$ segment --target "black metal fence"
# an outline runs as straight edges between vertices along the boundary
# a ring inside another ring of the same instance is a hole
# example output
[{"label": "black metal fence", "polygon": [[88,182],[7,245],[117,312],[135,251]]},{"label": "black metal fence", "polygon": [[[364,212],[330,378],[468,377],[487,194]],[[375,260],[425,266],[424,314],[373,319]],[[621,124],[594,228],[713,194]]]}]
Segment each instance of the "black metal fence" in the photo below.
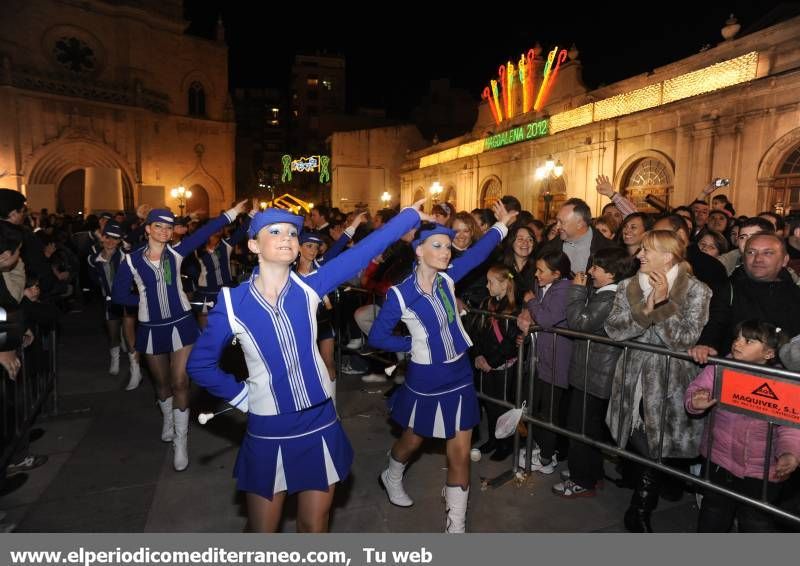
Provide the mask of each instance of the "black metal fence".
[{"label": "black metal fence", "polygon": [[22,366],[13,381],[4,369],[0,369],[0,434],[2,436],[2,454],[0,461],[0,470],[4,470],[26,439],[36,418],[43,413],[55,414],[58,410],[57,355],[57,331],[53,329],[40,334],[38,330],[34,331],[35,340],[28,347],[18,349],[17,354]]},{"label": "black metal fence", "polygon": [[[664,457],[664,427],[667,416],[666,395],[660,400],[661,434],[657,456],[651,458],[615,443],[597,440],[588,436],[585,430],[588,388],[585,381],[583,389],[571,389],[571,395],[583,395],[581,431],[570,430],[555,420],[554,389],[550,386],[544,419],[541,410],[536,417],[532,409],[540,399],[534,399],[534,382],[537,370],[536,341],[541,333],[549,333],[569,338],[575,341],[583,341],[587,344],[583,370],[584,381],[588,379],[589,355],[593,345],[602,344],[620,348],[621,375],[626,379],[630,352],[640,351],[664,357],[667,370],[663,376],[665,393],[671,380],[669,368],[675,359],[693,361],[687,352],[678,352],[649,344],[633,341],[618,342],[606,337],[560,328],[534,327],[518,345],[517,363],[510,368],[504,368],[502,391],[514,391],[512,398],[488,395],[484,390],[484,376],[481,371],[475,380],[479,399],[510,409],[524,407],[521,421],[528,428],[525,440],[518,434],[514,435],[512,470],[521,474],[530,469],[533,450],[533,428],[538,427],[579,442],[585,443],[611,455],[652,468],[706,490],[712,490],[743,503],[756,507],[781,519],[800,527],[800,515],[767,502],[768,471],[772,456],[772,434],[776,426],[800,427],[800,420],[793,422],[763,414],[753,416],[767,422],[768,430],[761,498],[754,498],[713,483],[709,476],[710,466],[706,466],[703,474],[698,476],[672,465],[670,459]],[[729,358],[709,357],[709,363],[717,366],[714,389],[715,399],[720,393],[724,370],[729,369],[766,379],[777,379],[800,387],[800,374],[772,367],[741,362]],[[492,316],[501,320],[503,324],[516,324],[516,317],[470,309],[465,318],[465,327],[481,325],[485,317]],[[707,454],[711,453],[715,416],[720,407],[718,402],[705,416],[705,430],[702,434],[707,435]],[[343,327],[347,322],[337,316],[337,363],[341,364]],[[349,291],[365,293],[365,304],[375,303],[363,289],[348,287]],[[524,440],[525,460],[523,467],[518,457]],[[620,417],[617,438],[623,437],[622,424],[626,420]],[[632,400],[621,399],[621,407],[633,406]],[[553,340],[552,356],[556,357],[557,340]],[[624,382],[618,389],[623,396],[626,389]],[[724,410],[738,410],[725,405]],[[698,374],[703,368],[696,366]],[[511,381],[514,387],[507,387]]]}]

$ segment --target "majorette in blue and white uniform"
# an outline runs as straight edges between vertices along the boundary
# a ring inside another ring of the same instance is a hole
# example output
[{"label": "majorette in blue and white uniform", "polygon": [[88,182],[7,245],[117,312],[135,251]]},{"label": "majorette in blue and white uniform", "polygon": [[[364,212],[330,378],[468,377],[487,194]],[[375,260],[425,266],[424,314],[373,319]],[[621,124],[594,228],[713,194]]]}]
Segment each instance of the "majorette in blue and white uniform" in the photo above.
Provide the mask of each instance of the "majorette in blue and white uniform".
[{"label": "majorette in blue and white uniform", "polygon": [[[138,356],[133,347],[135,326],[136,307],[117,304],[112,302],[112,289],[115,276],[120,264],[124,261],[125,254],[121,249],[121,244],[124,233],[121,227],[118,223],[108,220],[105,225],[102,233],[103,239],[98,250],[87,258],[89,276],[100,289],[105,300],[104,304],[105,324],[110,342],[109,348],[110,358],[109,375],[118,375],[120,370],[120,338],[122,333],[126,341],[129,362],[130,378],[125,390],[132,390],[139,386],[142,376]],[[108,260],[104,256],[103,250],[107,244],[116,240],[116,246]]]},{"label": "majorette in blue and white uniform", "polygon": [[[323,296],[317,311],[318,340],[335,339],[335,331],[333,323],[333,316],[330,299],[326,296]],[[355,229],[348,228],[329,248],[323,255],[315,258],[312,264],[312,273],[319,269],[326,262],[336,257],[345,250],[352,237]],[[301,246],[307,243],[314,243],[320,246],[323,242],[319,232],[308,230],[304,230],[299,237],[299,242]],[[298,274],[305,277],[311,274],[309,273],[305,274],[298,271]]]},{"label": "majorette in blue and white uniform", "polygon": [[[332,383],[317,346],[317,308],[322,297],[353,276],[388,246],[418,224],[419,216],[414,209],[406,209],[389,223],[334,259],[328,261],[316,271],[304,277],[290,270],[287,281],[273,306],[264,298],[257,286],[259,273],[255,271],[249,282],[234,289],[223,288],[216,306],[209,312],[208,325],[192,351],[187,368],[192,379],[215,395],[248,414],[247,431],[234,470],[238,489],[255,493],[271,500],[274,494],[284,491],[292,493],[308,490],[326,491],[330,485],[342,480],[349,474],[353,452],[341,426],[331,399]],[[223,371],[217,366],[223,349],[235,339],[243,348],[249,375],[245,382],[237,382],[236,377]],[[256,215],[251,223],[250,236],[255,239],[260,230],[284,223],[294,224],[298,235],[302,229],[303,218],[278,209],[269,209]]]},{"label": "majorette in blue and white uniform", "polygon": [[[112,291],[115,275],[126,255],[119,245],[109,259],[104,258],[102,252],[102,245],[87,258],[89,268],[88,273],[94,282],[98,285],[105,300],[105,320],[118,320],[122,318],[123,313],[135,315],[137,311],[136,307],[126,307],[112,301]],[[103,235],[109,237],[122,240],[123,234],[122,228],[117,222],[108,221],[103,230]]]},{"label": "majorette in blue and white uniform", "polygon": [[[472,343],[461,322],[455,298],[454,285],[486,259],[507,234],[508,230],[505,224],[498,222],[477,242],[451,263],[447,270],[438,272],[432,294],[424,292],[418,284],[416,271],[399,284],[390,288],[383,306],[370,331],[368,342],[373,347],[388,351],[411,353],[405,382],[388,401],[392,419],[405,428],[409,428],[422,437],[451,438],[459,431],[470,430],[479,423],[480,415],[469,356],[465,354]],[[439,225],[430,230],[423,231],[413,243],[414,249],[428,238],[436,234],[454,235],[453,231]],[[407,326],[411,336],[400,336],[392,333],[400,320]]]},{"label": "majorette in blue and white uniform", "polygon": [[195,253],[200,268],[197,280],[197,287],[194,293],[195,302],[203,302],[203,306],[199,309],[204,313],[216,303],[218,293],[223,286],[231,286],[233,282],[230,263],[232,254],[236,246],[247,237],[248,229],[251,219],[257,211],[253,210],[237,229],[227,238],[221,238],[213,250],[209,251],[206,245],[202,245]]},{"label": "majorette in blue and white uniform", "polygon": [[[516,213],[509,213],[499,201],[494,207],[499,221],[477,242],[451,263],[453,230],[437,224],[423,224],[415,235],[412,245],[419,262],[413,273],[401,283],[390,288],[380,312],[373,324],[368,339],[372,346],[390,351],[412,353],[405,381],[389,400],[391,418],[405,429],[390,451],[387,466],[378,478],[391,503],[401,507],[410,507],[414,503],[402,484],[405,468],[424,437],[444,438],[447,443],[447,481],[442,493],[445,499],[447,516],[445,532],[465,532],[467,506],[469,491],[469,449],[472,428],[479,423],[480,415],[471,366],[467,351],[472,343],[460,320],[455,294],[455,283],[481,264],[507,234],[507,225],[516,217]],[[395,336],[392,331],[401,320],[409,330],[410,336]]]},{"label": "majorette in blue and white uniform", "polygon": [[[180,269],[183,258],[205,243],[210,236],[235,219],[237,209],[232,209],[202,226],[175,246],[167,244],[158,263],[153,262],[147,258],[148,245],[127,255],[117,271],[112,292],[112,302],[139,306],[136,345],[137,351],[148,354],[157,354],[174,352],[195,342],[198,334],[198,326],[191,311],[191,307],[181,285]],[[174,215],[167,209],[154,209],[147,215],[146,224],[157,223],[174,224]],[[130,291],[132,282],[137,286],[138,295]]]}]

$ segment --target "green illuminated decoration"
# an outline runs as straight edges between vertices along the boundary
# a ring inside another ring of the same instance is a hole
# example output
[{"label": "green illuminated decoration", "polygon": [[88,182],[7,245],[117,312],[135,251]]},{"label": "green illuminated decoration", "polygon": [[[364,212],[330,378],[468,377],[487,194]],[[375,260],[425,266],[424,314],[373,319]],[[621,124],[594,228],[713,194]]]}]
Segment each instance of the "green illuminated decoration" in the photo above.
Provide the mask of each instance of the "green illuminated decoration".
[{"label": "green illuminated decoration", "polygon": [[496,149],[509,145],[545,136],[549,134],[549,123],[547,119],[543,119],[538,121],[530,123],[498,133],[485,139],[484,147],[484,151]]},{"label": "green illuminated decoration", "polygon": [[281,178],[281,182],[291,182],[292,178],[291,165],[291,156],[287,154],[282,156],[282,160],[283,170]]},{"label": "green illuminated decoration", "polygon": [[330,173],[329,171],[330,157],[322,155],[320,159],[320,178],[319,176],[320,183],[326,183],[330,182]]}]

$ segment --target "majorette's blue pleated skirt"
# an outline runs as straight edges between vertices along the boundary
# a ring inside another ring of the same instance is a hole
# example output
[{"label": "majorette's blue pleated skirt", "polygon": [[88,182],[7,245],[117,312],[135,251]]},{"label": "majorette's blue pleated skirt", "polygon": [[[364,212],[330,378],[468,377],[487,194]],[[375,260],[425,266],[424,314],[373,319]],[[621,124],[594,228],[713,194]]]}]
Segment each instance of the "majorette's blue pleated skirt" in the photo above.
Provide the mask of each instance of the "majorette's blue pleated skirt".
[{"label": "majorette's blue pleated skirt", "polygon": [[192,313],[188,312],[170,321],[164,321],[157,323],[139,322],[137,328],[135,349],[139,352],[147,354],[163,354],[177,351],[184,347],[195,343],[199,335],[199,328]]},{"label": "majorette's blue pleated skirt", "polygon": [[255,493],[271,500],[274,494],[284,491],[290,494],[308,490],[326,491],[330,485],[345,479],[349,474],[353,459],[353,451],[339,420],[333,402],[329,399],[324,403],[298,412],[269,416],[248,415],[248,429],[239,452],[234,470],[238,490]]},{"label": "majorette's blue pleated skirt", "polygon": [[388,402],[391,418],[404,428],[410,428],[420,436],[434,438],[453,438],[458,431],[470,430],[480,422],[480,413],[469,358],[466,354],[451,363],[418,364],[413,362],[409,363],[405,382],[391,397]]}]

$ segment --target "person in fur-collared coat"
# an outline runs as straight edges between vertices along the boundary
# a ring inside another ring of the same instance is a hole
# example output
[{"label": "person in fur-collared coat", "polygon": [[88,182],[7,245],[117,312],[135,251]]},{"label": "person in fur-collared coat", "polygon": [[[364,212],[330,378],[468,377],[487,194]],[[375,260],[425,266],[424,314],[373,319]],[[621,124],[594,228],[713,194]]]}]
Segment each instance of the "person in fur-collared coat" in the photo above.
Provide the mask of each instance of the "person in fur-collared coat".
[{"label": "person in fur-collared coat", "polygon": [[[641,265],[637,275],[619,283],[611,313],[605,323],[606,332],[614,340],[634,340],[680,352],[684,352],[694,345],[708,319],[711,290],[691,275],[691,269],[685,261],[685,246],[671,231],[657,230],[645,234],[638,257]],[[626,357],[622,355],[617,363],[606,420],[612,435],[621,447],[629,446],[647,458],[657,459],[663,434],[662,457],[695,457],[698,453],[703,424],[701,420],[690,418],[683,407],[683,396],[698,368],[691,362],[673,358],[668,367],[666,356],[631,349]],[[631,505],[625,516],[625,526],[632,532],[652,532],[649,518],[658,501],[659,476],[652,468],[646,467],[640,471]]]}]

